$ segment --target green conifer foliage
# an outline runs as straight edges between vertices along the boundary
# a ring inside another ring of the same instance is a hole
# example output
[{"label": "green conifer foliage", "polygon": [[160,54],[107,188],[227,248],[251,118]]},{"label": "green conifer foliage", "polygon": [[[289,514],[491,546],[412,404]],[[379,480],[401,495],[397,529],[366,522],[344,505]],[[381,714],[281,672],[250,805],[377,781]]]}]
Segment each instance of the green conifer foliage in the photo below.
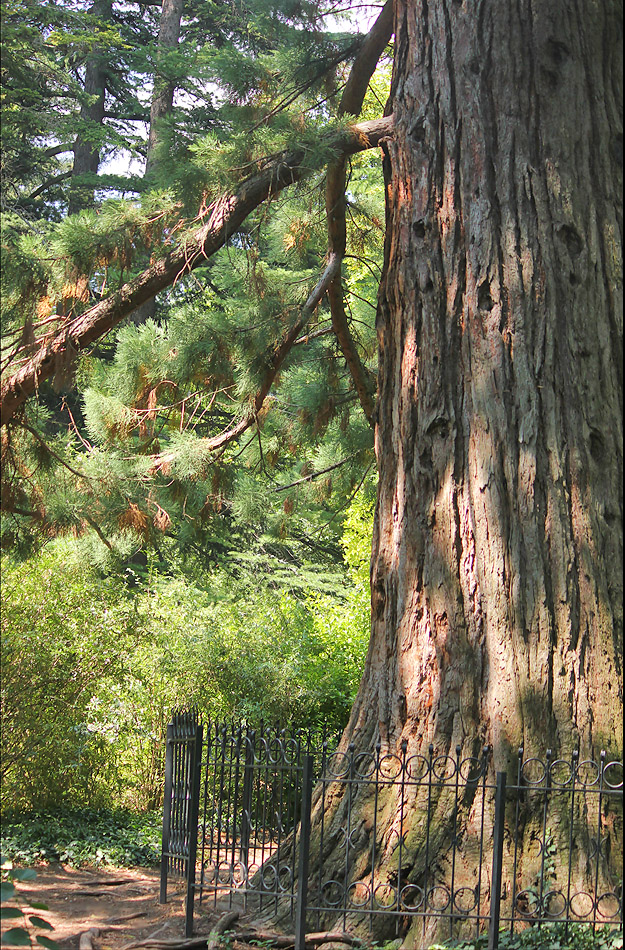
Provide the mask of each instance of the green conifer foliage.
[{"label": "green conifer foliage", "polygon": [[[285,149],[297,146],[312,171],[304,182],[258,207],[218,253],[158,296],[154,316],[139,326],[130,320],[78,357],[60,352],[55,372],[3,437],[4,483],[3,546],[27,549],[48,537],[69,532],[95,536],[108,570],[139,550],[154,549],[167,566],[174,550],[198,563],[209,563],[218,550],[233,571],[252,570],[250,557],[258,556],[277,582],[294,590],[334,584],[330,579],[343,510],[373,464],[372,432],[358,405],[354,385],[332,332],[328,306],[321,298],[300,331],[302,308],[327,263],[323,161],[332,155],[320,134],[346,123],[336,117],[341,91],[362,41],[351,32],[328,32],[325,3],[259,0],[228,6],[190,1],[183,8],[178,45],[158,50],[157,8],[114,3],[109,21],[64,1],[49,12],[34,3],[28,9],[30,33],[24,34],[16,11],[9,40],[14,62],[25,47],[39,44],[56,70],[63,127],[41,118],[40,128],[12,126],[11,136],[41,150],[82,136],[99,148],[104,164],[84,185],[95,189],[92,207],[67,216],[67,191],[38,211],[35,227],[12,214],[2,250],[8,278],[2,302],[4,366],[10,369],[34,353],[38,342],[188,239],[214,203]],[[343,266],[343,283],[352,332],[362,362],[375,369],[375,298],[382,251],[383,196],[378,158],[366,154],[352,159],[347,192],[348,255]],[[128,159],[146,150],[149,91],[156,70],[175,90],[171,112],[159,122],[158,155],[146,179],[109,173],[105,161],[116,149]],[[108,57],[105,118],[96,129],[82,121],[84,64],[95,49]],[[366,117],[380,115],[384,77],[377,79],[363,109]],[[33,73],[23,80],[54,107],[54,87],[45,89]],[[30,185],[29,172],[15,172],[21,196]],[[285,557],[298,566],[299,580],[281,566]],[[248,416],[252,421],[237,438],[227,439]]]}]

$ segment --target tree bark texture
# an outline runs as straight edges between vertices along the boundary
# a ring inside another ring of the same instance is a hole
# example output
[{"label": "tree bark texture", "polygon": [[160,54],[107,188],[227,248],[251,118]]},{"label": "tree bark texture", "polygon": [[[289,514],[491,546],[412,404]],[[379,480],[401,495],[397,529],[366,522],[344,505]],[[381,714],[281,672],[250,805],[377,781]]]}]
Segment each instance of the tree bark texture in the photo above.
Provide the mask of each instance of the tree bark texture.
[{"label": "tree bark texture", "polygon": [[158,71],[166,65],[167,53],[177,47],[179,39],[184,0],[163,0],[161,11],[156,68],[154,79],[154,88],[151,102],[149,135],[146,168],[146,175],[150,173],[156,163],[159,140],[159,123],[171,113],[175,88],[174,82]]},{"label": "tree bark texture", "polygon": [[622,663],[622,173],[617,156],[621,102],[618,4],[532,1],[398,3],[396,71],[394,81],[395,140],[387,142],[387,264],[378,302],[379,380],[377,442],[380,482],[372,563],[372,637],[367,669],[350,728],[365,725],[392,746],[404,737],[419,747],[436,739],[450,747],[474,735],[493,745],[496,767],[507,765],[508,750],[580,747],[587,752],[619,747]]},{"label": "tree bark texture", "polygon": [[[105,117],[105,98],[108,69],[105,53],[95,45],[88,58],[85,67],[84,92],[89,99],[81,108],[80,119],[92,127],[102,125]],[[100,149],[87,129],[78,135],[73,148],[74,156],[72,174],[73,180],[87,173],[97,173],[100,162]],[[70,188],[68,213],[73,214],[92,205],[94,196],[94,188],[73,181]],[[112,12],[112,0],[95,0],[90,12],[106,21],[110,20]]]},{"label": "tree bark texture", "polygon": [[[372,630],[366,669],[343,743],[370,750],[377,740],[392,753],[407,739],[409,755],[426,752],[430,742],[441,755],[459,746],[466,757],[491,744],[495,769],[512,772],[517,747],[544,758],[545,750],[598,756],[601,747],[617,753],[622,743],[622,169],[621,9],[617,3],[551,0],[397,0],[392,104],[397,134],[384,146],[387,199],[386,259],[378,306],[379,371],[376,439],[379,485],[372,558]],[[408,880],[418,880],[418,859]]]}]

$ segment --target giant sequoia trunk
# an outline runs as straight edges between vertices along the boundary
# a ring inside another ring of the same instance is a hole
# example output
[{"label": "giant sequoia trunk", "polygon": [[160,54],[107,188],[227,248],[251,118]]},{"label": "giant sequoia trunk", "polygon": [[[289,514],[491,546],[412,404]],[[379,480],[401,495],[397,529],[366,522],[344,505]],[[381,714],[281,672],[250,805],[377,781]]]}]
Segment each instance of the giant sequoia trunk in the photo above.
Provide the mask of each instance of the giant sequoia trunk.
[{"label": "giant sequoia trunk", "polygon": [[349,728],[379,733],[383,743],[454,745],[475,734],[494,746],[496,763],[504,766],[508,749],[582,746],[585,752],[621,744],[622,517],[621,96],[619,3],[572,4],[563,0],[398,3],[393,107],[397,133],[387,149],[388,235],[386,269],[379,300],[379,395],[377,443],[380,482],[372,565],[372,639],[365,677]]},{"label": "giant sequoia trunk", "polygon": [[396,51],[392,101],[397,133],[386,147],[387,217],[386,264],[378,308],[379,366],[377,441],[379,488],[372,558],[372,633],[365,674],[343,743],[397,751],[406,739],[409,754],[461,749],[470,756],[480,744],[492,745],[494,768],[505,769],[521,744],[532,754],[620,749],[622,729],[622,511],[621,110],[622,100],[619,3],[559,0],[397,0]]}]

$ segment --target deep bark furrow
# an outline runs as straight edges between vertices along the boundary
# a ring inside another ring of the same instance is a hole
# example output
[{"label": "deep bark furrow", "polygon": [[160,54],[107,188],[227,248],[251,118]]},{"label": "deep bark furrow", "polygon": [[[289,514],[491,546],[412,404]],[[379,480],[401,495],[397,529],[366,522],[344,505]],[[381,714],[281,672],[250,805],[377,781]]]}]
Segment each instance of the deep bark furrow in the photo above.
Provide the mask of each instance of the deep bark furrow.
[{"label": "deep bark furrow", "polygon": [[[495,768],[507,767],[518,745],[543,756],[547,746],[567,754],[578,745],[590,756],[603,746],[618,750],[622,615],[622,536],[616,526],[622,513],[622,329],[614,315],[622,284],[613,262],[620,259],[618,174],[606,158],[619,110],[601,62],[604,24],[586,5],[520,0],[397,3],[395,93],[396,138],[386,151],[388,243],[378,308],[379,388],[376,440],[380,473],[372,566],[372,637],[367,669],[346,737],[373,730],[391,752],[407,739],[409,754],[426,750],[430,741],[444,754],[458,742],[466,755],[475,734],[493,746]],[[393,705],[393,695],[406,698],[401,717]],[[589,37],[586,52],[578,37]]]}]

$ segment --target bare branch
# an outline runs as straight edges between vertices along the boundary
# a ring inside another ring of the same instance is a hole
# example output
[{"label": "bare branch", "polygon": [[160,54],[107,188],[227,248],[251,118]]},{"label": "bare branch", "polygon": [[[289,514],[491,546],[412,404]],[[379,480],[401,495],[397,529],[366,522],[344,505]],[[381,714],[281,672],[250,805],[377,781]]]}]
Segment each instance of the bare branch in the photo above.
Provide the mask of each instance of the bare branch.
[{"label": "bare branch", "polygon": [[[393,27],[393,0],[387,0],[379,16],[368,34],[354,62],[341,99],[339,114],[359,115],[367,88],[381,54],[391,38]],[[367,367],[363,364],[349,329],[344,301],[340,269],[328,292],[333,328],[351,375],[363,410],[370,425],[374,426],[374,379]],[[326,186],[326,208],[330,252],[343,258],[346,248],[346,201],[345,196],[346,178],[345,163],[347,158],[343,154],[328,166]]]},{"label": "bare branch", "polygon": [[275,493],[279,493],[313,480],[342,466],[355,457],[358,453],[356,452],[326,468],[310,474],[294,481],[288,484],[276,487],[273,491]]},{"label": "bare branch", "polygon": [[46,191],[58,184],[72,177],[72,172],[65,172],[49,179],[38,187],[25,198],[28,200],[33,200]]},{"label": "bare branch", "polygon": [[44,439],[29,425],[22,421],[20,427],[29,432],[45,449],[54,459],[76,476],[87,481],[91,480],[90,476],[73,468],[70,464],[54,451]]},{"label": "bare branch", "polygon": [[308,343],[312,340],[328,335],[334,332],[333,328],[331,326],[306,334],[302,337],[300,339],[296,340],[294,345],[304,345]]}]

